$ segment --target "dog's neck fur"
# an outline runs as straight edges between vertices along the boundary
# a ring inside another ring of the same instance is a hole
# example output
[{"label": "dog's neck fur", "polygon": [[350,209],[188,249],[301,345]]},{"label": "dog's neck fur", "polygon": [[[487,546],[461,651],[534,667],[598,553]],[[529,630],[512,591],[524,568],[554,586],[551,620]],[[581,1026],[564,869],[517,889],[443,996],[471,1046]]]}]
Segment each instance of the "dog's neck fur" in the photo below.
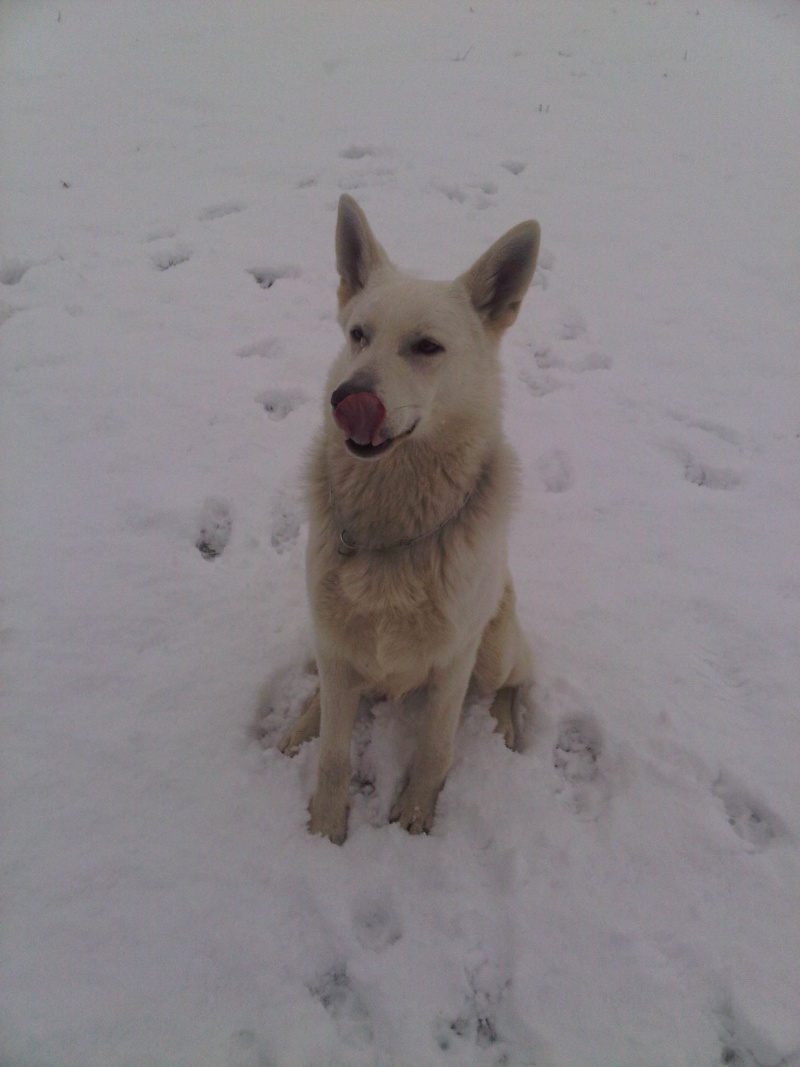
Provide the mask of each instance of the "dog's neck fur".
[{"label": "dog's neck fur", "polygon": [[[474,422],[453,420],[436,435],[436,440],[402,442],[383,458],[373,461],[361,460],[349,455],[338,432],[328,432],[325,443],[327,486],[318,486],[318,492],[327,494],[326,506],[330,511],[337,538],[346,530],[348,540],[357,546],[397,547],[432,534],[458,515],[468,498],[473,497],[501,440],[499,425],[489,437],[475,433]],[[415,488],[413,493],[397,494],[396,486],[401,483]],[[398,510],[400,499],[405,506]]]}]

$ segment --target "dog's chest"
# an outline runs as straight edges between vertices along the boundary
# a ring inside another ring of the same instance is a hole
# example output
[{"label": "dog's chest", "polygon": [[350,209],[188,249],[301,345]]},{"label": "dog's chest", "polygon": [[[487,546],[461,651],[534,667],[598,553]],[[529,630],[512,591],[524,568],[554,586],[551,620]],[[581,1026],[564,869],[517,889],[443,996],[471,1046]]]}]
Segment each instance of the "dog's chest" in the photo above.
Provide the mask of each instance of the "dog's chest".
[{"label": "dog's chest", "polygon": [[351,663],[373,688],[396,696],[420,685],[426,680],[432,664],[454,640],[456,632],[441,586],[426,576],[424,567],[414,567],[411,560],[377,560],[374,555],[363,554],[346,560],[329,583],[323,601],[329,630],[335,631],[337,641]]}]

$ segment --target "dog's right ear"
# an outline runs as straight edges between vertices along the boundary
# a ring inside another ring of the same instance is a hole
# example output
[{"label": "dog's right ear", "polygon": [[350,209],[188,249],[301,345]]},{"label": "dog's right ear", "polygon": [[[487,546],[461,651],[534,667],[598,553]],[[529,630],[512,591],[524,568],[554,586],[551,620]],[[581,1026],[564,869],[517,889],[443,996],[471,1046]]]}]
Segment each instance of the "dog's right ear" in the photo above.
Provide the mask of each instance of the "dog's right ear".
[{"label": "dog's right ear", "polygon": [[339,307],[343,308],[355,294],[365,287],[370,274],[378,267],[388,263],[388,257],[373,235],[364,213],[356,201],[350,195],[344,194],[339,199],[336,233],[336,260],[340,281],[338,292]]}]

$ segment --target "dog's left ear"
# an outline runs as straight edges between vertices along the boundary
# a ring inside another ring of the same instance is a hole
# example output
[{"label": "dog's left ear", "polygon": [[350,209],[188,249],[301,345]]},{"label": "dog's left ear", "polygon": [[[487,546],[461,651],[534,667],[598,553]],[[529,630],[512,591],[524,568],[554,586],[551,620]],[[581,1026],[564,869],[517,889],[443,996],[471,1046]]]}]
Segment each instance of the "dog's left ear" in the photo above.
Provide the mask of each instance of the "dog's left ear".
[{"label": "dog's left ear", "polygon": [[516,318],[523,298],[533,277],[540,244],[540,227],[537,221],[529,220],[514,227],[492,245],[459,280],[466,287],[473,305],[483,320],[486,329],[499,334],[512,325]]},{"label": "dog's left ear", "polygon": [[338,292],[339,305],[342,309],[356,293],[365,287],[372,271],[389,262],[385,252],[374,236],[364,213],[358,203],[350,195],[344,194],[339,199],[336,233],[336,260],[340,281]]}]

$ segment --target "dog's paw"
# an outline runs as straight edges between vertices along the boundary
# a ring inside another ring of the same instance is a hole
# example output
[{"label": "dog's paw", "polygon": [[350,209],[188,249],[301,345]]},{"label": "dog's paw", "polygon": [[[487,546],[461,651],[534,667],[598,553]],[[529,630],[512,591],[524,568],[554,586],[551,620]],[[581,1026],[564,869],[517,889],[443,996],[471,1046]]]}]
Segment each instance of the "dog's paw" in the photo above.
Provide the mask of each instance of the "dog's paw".
[{"label": "dog's paw", "polygon": [[278,742],[278,749],[285,755],[291,757],[295,755],[303,744],[319,736],[320,720],[320,707],[319,690],[317,690],[306,709],[292,724]]},{"label": "dog's paw", "polygon": [[502,722],[498,720],[495,725],[494,732],[500,735],[503,739],[505,746],[512,752],[517,750],[518,742],[517,731],[513,721],[504,721]]},{"label": "dog's paw", "polygon": [[421,799],[413,794],[409,784],[397,800],[390,813],[390,821],[399,823],[402,828],[412,834],[429,833],[434,823],[436,796],[430,799]]},{"label": "dog's paw", "polygon": [[312,800],[310,806],[310,817],[308,827],[311,834],[328,838],[333,844],[342,845],[346,837],[347,827],[347,804],[331,804],[320,800],[315,796]]},{"label": "dog's paw", "polygon": [[512,751],[518,751],[521,740],[522,721],[527,709],[526,696],[522,687],[505,687],[497,692],[490,707],[490,714],[495,721],[494,731],[502,737],[507,748]]}]

